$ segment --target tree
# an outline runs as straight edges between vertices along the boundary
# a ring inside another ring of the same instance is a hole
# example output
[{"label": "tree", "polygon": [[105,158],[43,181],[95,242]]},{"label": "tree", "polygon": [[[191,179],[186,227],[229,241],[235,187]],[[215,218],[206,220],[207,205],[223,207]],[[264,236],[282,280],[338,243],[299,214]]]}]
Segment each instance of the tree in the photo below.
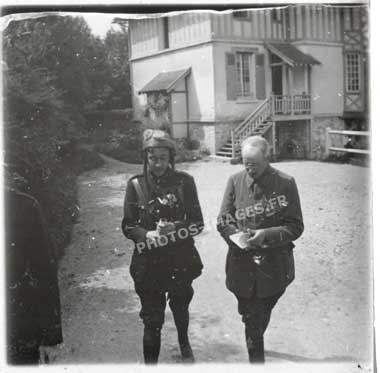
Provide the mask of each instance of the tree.
[{"label": "tree", "polygon": [[65,114],[62,91],[56,85],[57,77],[54,73],[41,63],[51,42],[51,35],[50,30],[44,27],[43,21],[36,19],[32,20],[12,21],[4,32],[3,47],[5,64],[4,75],[4,123],[6,160],[15,166],[19,172],[33,184],[44,179],[44,175],[54,168],[56,160],[56,145],[62,136],[62,130],[69,119]]},{"label": "tree", "polygon": [[61,245],[66,240],[72,218],[76,195],[74,165],[65,165],[61,152],[62,143],[78,136],[85,112],[97,108],[103,104],[111,74],[102,41],[92,35],[85,21],[80,17],[45,16],[38,18],[12,21],[3,32],[3,89],[5,160],[7,165],[6,182],[12,183],[12,179],[25,180],[28,184],[24,188],[39,200],[53,229],[53,234]]},{"label": "tree", "polygon": [[[27,86],[26,92],[33,93],[40,92],[45,100],[51,103],[59,97],[60,103],[57,108],[60,112],[60,118],[65,124],[60,123],[61,128],[75,127],[83,121],[83,114],[104,105],[104,97],[109,96],[110,86],[111,70],[107,62],[104,46],[99,38],[94,37],[84,19],[80,17],[47,16],[39,18],[11,22],[4,34],[4,48],[5,60],[8,68],[7,74],[14,80],[22,82],[23,89]],[[10,108],[11,112],[23,113],[26,106],[22,105],[17,108]],[[40,107],[39,103],[34,99],[33,107]],[[26,98],[23,92],[19,92],[21,97]]]},{"label": "tree", "polygon": [[121,23],[121,31],[110,30],[107,34],[104,43],[107,57],[107,61],[110,67],[112,77],[110,82],[111,88],[110,96],[108,98],[106,106],[109,108],[118,109],[126,108],[131,106],[130,78],[129,69],[128,31],[126,25]]}]

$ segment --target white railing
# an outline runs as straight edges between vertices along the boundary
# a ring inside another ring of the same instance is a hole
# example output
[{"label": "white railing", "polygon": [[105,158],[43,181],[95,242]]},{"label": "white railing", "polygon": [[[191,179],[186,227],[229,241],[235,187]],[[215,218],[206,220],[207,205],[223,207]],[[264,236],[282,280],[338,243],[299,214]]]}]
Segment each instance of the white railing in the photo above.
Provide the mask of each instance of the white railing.
[{"label": "white railing", "polygon": [[303,95],[273,95],[266,99],[239,125],[231,131],[232,152],[232,156],[234,159],[242,141],[253,133],[255,129],[269,119],[272,115],[292,115],[311,114],[311,95],[301,94]]},{"label": "white railing", "polygon": [[236,156],[237,150],[243,140],[251,135],[255,129],[265,121],[271,116],[271,112],[270,97],[261,103],[241,124],[231,131],[232,153],[232,157],[235,158]]},{"label": "white railing", "polygon": [[290,115],[311,114],[311,95],[301,94],[303,95],[275,95],[271,96],[272,111],[274,115]]}]

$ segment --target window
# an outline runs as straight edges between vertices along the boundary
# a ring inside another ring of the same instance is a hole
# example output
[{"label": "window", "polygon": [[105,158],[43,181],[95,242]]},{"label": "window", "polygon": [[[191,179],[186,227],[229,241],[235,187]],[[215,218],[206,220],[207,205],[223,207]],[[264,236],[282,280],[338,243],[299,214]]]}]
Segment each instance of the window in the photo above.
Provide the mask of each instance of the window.
[{"label": "window", "polygon": [[281,21],[281,10],[279,9],[272,9],[271,16],[272,14],[272,21],[278,23],[282,22]]},{"label": "window", "polygon": [[169,48],[169,22],[168,17],[163,17],[163,48],[165,49]]},{"label": "window", "polygon": [[250,19],[249,14],[249,12],[247,11],[234,11],[233,13],[233,17],[240,20],[248,20]]},{"label": "window", "polygon": [[346,90],[348,93],[352,93],[359,92],[360,90],[360,54],[358,53],[347,53],[346,56],[346,63],[345,67],[346,71]]},{"label": "window", "polygon": [[237,82],[237,97],[248,98],[252,98],[255,96],[253,86],[254,88],[254,77],[253,70],[254,60],[254,56],[252,53],[248,53],[238,52],[236,55]]}]

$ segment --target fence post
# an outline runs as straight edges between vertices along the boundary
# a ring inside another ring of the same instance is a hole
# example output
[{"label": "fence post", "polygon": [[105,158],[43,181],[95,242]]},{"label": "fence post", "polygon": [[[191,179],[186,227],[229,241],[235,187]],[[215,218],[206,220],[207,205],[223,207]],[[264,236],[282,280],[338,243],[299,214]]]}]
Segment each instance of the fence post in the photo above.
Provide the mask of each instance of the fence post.
[{"label": "fence post", "polygon": [[329,127],[327,127],[325,131],[325,146],[324,157],[325,159],[328,158],[329,154],[329,150],[331,146],[330,132],[331,128]]},{"label": "fence post", "polygon": [[269,101],[270,109],[270,115],[272,115],[273,117],[274,113],[274,99],[273,92],[271,92]]},{"label": "fence post", "polygon": [[293,115],[297,113],[297,99],[295,95],[293,95],[291,96],[292,104],[292,112],[291,114]]},{"label": "fence post", "polygon": [[272,134],[273,148],[273,152],[272,157],[273,155],[273,160],[276,160],[277,156],[276,141],[276,123],[274,120],[272,123]]},{"label": "fence post", "polygon": [[232,158],[233,160],[236,156],[236,152],[235,137],[234,130],[231,130],[231,134],[232,150]]}]

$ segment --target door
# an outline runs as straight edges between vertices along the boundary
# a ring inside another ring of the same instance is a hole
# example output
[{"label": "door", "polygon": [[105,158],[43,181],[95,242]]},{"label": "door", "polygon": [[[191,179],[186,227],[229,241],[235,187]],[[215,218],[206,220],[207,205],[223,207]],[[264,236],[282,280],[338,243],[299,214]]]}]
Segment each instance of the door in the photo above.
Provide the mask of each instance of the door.
[{"label": "door", "polygon": [[284,105],[286,105],[283,95],[283,68],[282,63],[281,65],[277,65],[271,66],[272,76],[272,94],[274,95],[273,100],[273,106],[274,114],[280,114],[284,113],[284,109],[285,109]]},{"label": "door", "polygon": [[282,95],[283,93],[283,83],[282,85],[283,79],[283,70],[282,65],[275,65],[277,66],[272,66],[272,91],[274,95]]}]

